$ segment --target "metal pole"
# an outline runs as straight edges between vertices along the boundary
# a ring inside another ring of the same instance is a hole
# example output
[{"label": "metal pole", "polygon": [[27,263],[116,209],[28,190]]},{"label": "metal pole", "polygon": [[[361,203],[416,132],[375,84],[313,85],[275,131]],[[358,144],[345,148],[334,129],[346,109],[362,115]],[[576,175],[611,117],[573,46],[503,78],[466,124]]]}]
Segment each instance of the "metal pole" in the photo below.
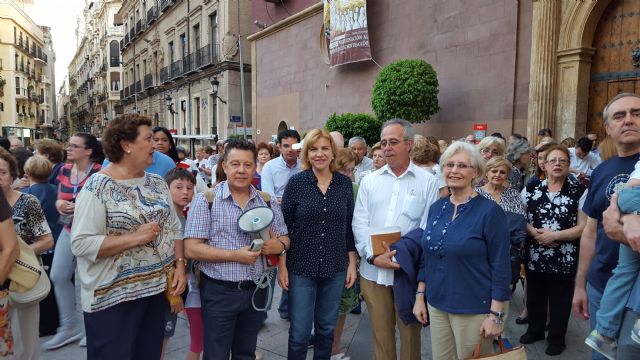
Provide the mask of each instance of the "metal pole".
[{"label": "metal pole", "polygon": [[241,100],[241,118],[243,129],[243,137],[246,141],[247,137],[246,129],[245,110],[245,95],[244,86],[245,88],[244,79],[244,67],[242,54],[241,37],[239,34],[238,36],[239,59],[240,65],[240,78]]}]

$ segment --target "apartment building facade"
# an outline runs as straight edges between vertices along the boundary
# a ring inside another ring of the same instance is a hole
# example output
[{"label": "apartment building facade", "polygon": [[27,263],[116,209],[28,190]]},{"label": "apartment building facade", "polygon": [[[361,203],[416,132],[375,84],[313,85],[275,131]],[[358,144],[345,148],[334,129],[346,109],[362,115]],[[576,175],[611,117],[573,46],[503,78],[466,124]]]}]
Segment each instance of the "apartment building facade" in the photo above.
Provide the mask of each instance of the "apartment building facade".
[{"label": "apartment building facade", "polygon": [[[124,33],[121,43],[123,63],[123,87],[121,94],[123,113],[136,112],[151,118],[155,126],[164,126],[171,131],[179,144],[191,150],[196,146],[210,144],[218,138],[226,138],[232,135],[252,134],[250,120],[250,60],[249,47],[244,36],[250,32],[250,1],[182,0],[124,0],[119,14],[123,23]],[[243,121],[242,90],[244,90],[244,124]],[[241,86],[241,63],[245,86]],[[244,57],[241,62],[241,51]]]},{"label": "apartment building facade", "polygon": [[16,1],[6,0],[0,0],[0,65],[0,125],[2,129],[2,136],[16,136],[28,145],[35,139],[51,135],[54,124],[55,114],[52,110],[55,106],[55,98],[51,96],[54,62],[51,33],[47,27],[38,26]]},{"label": "apartment building facade", "polygon": [[69,66],[69,110],[68,127],[71,132],[79,131],[92,133],[99,136],[107,122],[115,117],[120,100],[122,65],[120,50],[120,40],[124,33],[123,26],[117,25],[116,16],[122,4],[122,0],[101,0],[87,2],[76,32],[78,46],[75,54]]}]

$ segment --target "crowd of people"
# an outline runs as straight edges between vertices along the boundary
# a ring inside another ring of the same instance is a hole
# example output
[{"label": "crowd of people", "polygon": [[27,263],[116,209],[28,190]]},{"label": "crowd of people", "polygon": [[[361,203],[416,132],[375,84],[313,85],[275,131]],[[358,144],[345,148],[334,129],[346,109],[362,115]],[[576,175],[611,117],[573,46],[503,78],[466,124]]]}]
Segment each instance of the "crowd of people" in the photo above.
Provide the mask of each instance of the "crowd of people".
[{"label": "crowd of people", "polygon": [[[470,357],[477,345],[490,354],[494,340],[505,332],[512,293],[520,282],[524,286],[526,305],[512,326],[523,325],[519,342],[525,344],[546,340],[546,355],[562,355],[571,311],[590,322],[592,332],[584,342],[593,349],[593,358],[622,359],[640,358],[640,95],[620,93],[603,110],[607,137],[600,143],[596,134],[556,141],[550,129],[542,129],[532,142],[517,133],[504,138],[499,132],[478,140],[472,135],[451,142],[415,134],[411,123],[398,118],[383,123],[379,141],[371,145],[358,135],[346,141],[340,133],[313,128],[302,138],[296,130],[281,131],[274,145],[233,138],[196,149],[193,158],[175,142],[167,128],[153,127],[149,118],[135,114],[121,115],[109,123],[99,141],[93,134],[76,133],[63,144],[45,138],[26,146],[17,138],[1,139],[0,155],[0,356],[35,360],[41,348],[49,351],[78,341],[90,359],[159,359],[174,333],[178,313],[185,312],[189,322],[190,344],[186,359],[260,359],[255,343],[272,304],[276,282],[283,291],[277,312],[290,323],[287,353],[289,359],[305,359],[312,343],[314,359],[349,359],[339,348],[346,316],[365,302],[371,323],[375,359],[396,359],[396,328],[400,335],[400,359],[421,358],[421,329],[429,325],[433,359],[461,359]],[[43,301],[18,305],[11,302],[8,274],[18,254],[18,236],[39,256],[52,283],[49,295]],[[269,218],[260,237],[239,225],[238,220],[256,207],[273,216],[251,218],[255,225]],[[83,319],[76,317],[75,284],[80,287]],[[39,336],[52,336],[40,346]]]}]

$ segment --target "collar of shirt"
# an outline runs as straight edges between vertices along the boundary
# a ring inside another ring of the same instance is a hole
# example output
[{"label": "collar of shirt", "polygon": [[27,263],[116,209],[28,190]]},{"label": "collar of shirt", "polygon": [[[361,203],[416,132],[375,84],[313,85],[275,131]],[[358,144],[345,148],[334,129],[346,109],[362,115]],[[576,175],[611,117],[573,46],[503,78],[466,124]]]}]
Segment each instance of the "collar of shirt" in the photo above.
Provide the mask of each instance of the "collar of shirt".
[{"label": "collar of shirt", "polygon": [[[221,185],[222,186],[221,191],[221,195],[222,199],[227,200],[231,197],[231,200],[235,202],[232,197],[229,186],[228,181],[224,181]],[[249,186],[249,200],[248,198],[247,207],[256,197],[260,197],[256,190],[253,186]],[[266,203],[262,205],[266,207]]]},{"label": "collar of shirt", "polygon": [[291,166],[286,162],[283,156],[284,155],[280,155],[278,159],[280,160],[279,162],[283,169],[299,169],[301,164],[301,160],[298,158],[297,157],[296,164],[292,166]]},{"label": "collar of shirt", "polygon": [[416,176],[415,171],[416,173],[416,166],[411,160],[410,163],[404,173],[399,176],[396,176],[395,174],[389,166],[388,164],[387,164],[381,168],[381,170],[380,174],[384,174],[386,173],[396,178],[402,178],[410,175],[414,177]]}]

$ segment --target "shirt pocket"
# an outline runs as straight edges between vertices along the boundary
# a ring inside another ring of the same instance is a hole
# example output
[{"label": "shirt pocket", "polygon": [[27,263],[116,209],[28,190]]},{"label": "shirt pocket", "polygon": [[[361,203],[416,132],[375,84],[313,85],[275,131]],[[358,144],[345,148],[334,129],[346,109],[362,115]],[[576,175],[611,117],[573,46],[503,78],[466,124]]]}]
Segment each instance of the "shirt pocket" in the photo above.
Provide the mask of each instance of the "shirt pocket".
[{"label": "shirt pocket", "polygon": [[426,199],[419,196],[412,194],[408,194],[405,198],[403,205],[402,213],[410,219],[415,221],[421,219],[426,209]]}]

